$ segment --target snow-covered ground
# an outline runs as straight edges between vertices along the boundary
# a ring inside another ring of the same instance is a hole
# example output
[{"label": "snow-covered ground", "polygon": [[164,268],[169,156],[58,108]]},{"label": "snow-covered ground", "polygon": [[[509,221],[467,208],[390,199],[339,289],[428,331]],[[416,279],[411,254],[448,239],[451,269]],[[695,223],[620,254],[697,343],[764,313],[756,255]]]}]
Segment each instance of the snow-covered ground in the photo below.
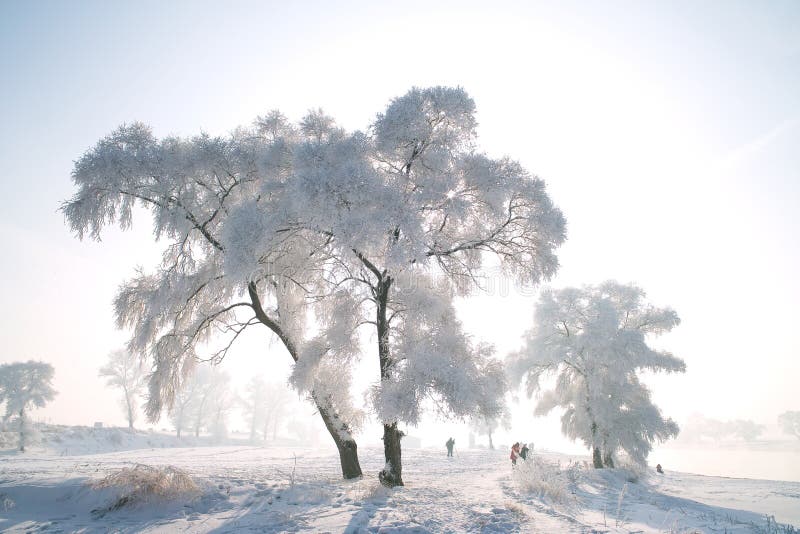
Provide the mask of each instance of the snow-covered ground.
[{"label": "snow-covered ground", "polygon": [[[549,532],[790,532],[800,524],[800,483],[711,477],[671,472],[661,475],[624,470],[587,470],[582,458],[536,451],[535,460],[512,470],[505,451],[458,450],[454,458],[447,458],[443,449],[404,449],[404,488],[388,489],[379,486],[375,474],[383,465],[381,448],[361,447],[360,457],[366,478],[350,482],[339,479],[338,457],[332,448],[257,447],[242,445],[173,447],[179,443],[174,437],[115,429],[64,429],[44,440],[44,446],[22,455],[8,449],[0,457],[0,531],[159,532]],[[118,470],[138,464],[175,467],[186,472],[200,489],[166,501],[142,503],[132,499],[115,509],[121,495],[116,487],[96,489],[91,485]]]}]

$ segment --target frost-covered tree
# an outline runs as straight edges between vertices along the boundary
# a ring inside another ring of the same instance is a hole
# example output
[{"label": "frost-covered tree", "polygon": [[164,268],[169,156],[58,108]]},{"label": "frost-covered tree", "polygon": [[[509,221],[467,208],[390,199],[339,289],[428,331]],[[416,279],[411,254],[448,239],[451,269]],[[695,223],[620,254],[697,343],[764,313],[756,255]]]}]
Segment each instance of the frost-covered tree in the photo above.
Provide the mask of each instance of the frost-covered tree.
[{"label": "frost-covered tree", "polygon": [[765,428],[763,425],[758,424],[751,420],[736,420],[731,422],[732,432],[735,436],[740,438],[748,442],[754,441],[764,432]]},{"label": "frost-covered tree", "polygon": [[247,384],[244,398],[242,399],[244,415],[250,427],[250,441],[255,442],[260,434],[264,441],[271,435],[274,440],[277,433],[277,429],[287,412],[291,398],[286,389],[277,383],[267,381],[261,376],[254,376]]},{"label": "frost-covered tree", "polygon": [[[490,264],[528,284],[550,277],[558,269],[554,249],[564,240],[564,220],[545,192],[544,183],[511,159],[492,159],[475,149],[475,106],[463,90],[438,87],[413,90],[392,102],[366,132],[347,133],[321,112],[315,110],[294,127],[277,112],[259,119],[253,128],[237,130],[229,139],[209,138],[155,140],[144,125],[123,126],[77,162],[73,177],[80,190],[63,208],[72,230],[96,238],[107,223],[129,225],[134,202],[148,207],[155,215],[156,235],[168,237],[171,243],[157,274],[139,276],[124,287],[117,300],[118,324],[135,329],[130,348],[149,350],[155,361],[148,411],[151,417],[171,399],[198,344],[221,328],[228,337],[215,357],[221,358],[241,331],[254,324],[266,325],[282,342],[296,364],[291,381],[312,398],[338,448],[345,477],[359,471],[352,429],[359,413],[350,405],[348,364],[359,355],[356,328],[366,323],[374,328],[380,375],[372,393],[373,407],[384,424],[385,467],[379,476],[386,485],[403,485],[399,423],[417,423],[421,399],[432,398],[447,412],[462,418],[479,411],[497,412],[505,381],[489,347],[471,343],[454,314],[451,293],[471,290]],[[310,336],[304,322],[310,315],[322,323],[318,334]]]},{"label": "frost-covered tree", "polygon": [[[509,374],[517,381],[526,383],[528,395],[541,394],[535,413],[542,416],[557,407],[563,407],[562,430],[569,438],[581,440],[592,451],[594,467],[613,467],[616,451],[625,451],[633,461],[644,462],[655,440],[663,441],[678,434],[678,427],[671,419],[665,418],[653,403],[649,391],[637,376],[640,371],[685,372],[685,363],[667,352],[652,349],[647,344],[647,336],[667,332],[680,323],[677,314],[669,308],[657,308],[645,302],[645,294],[640,288],[611,281],[599,285],[557,290],[547,289],[542,292],[535,311],[533,328],[526,333],[524,349],[508,357]],[[542,380],[548,376],[555,376],[554,388],[542,392]]]},{"label": "frost-covered tree", "polygon": [[201,430],[209,427],[211,419],[214,414],[214,410],[215,400],[217,396],[225,393],[220,389],[225,388],[229,379],[227,375],[222,372],[216,367],[205,364],[197,367],[192,379],[195,384],[194,387],[195,397],[191,405],[191,423],[196,437],[200,435]]},{"label": "frost-covered tree", "polygon": [[262,426],[263,439],[266,441],[270,435],[272,440],[276,440],[278,427],[287,415],[290,405],[291,397],[286,388],[274,383],[269,383],[266,388],[266,406]]},{"label": "frost-covered tree", "polygon": [[787,411],[779,415],[778,422],[783,432],[794,436],[800,439],[800,411]]},{"label": "frost-covered tree", "polygon": [[205,427],[218,442],[227,437],[228,433],[228,421],[230,413],[237,401],[237,397],[231,388],[230,381],[230,376],[226,373],[215,368],[212,393],[209,400],[208,413],[208,419]]},{"label": "frost-covered tree", "polygon": [[[239,129],[226,138],[203,135],[188,139],[169,137],[158,141],[144,124],[123,125],[78,159],[72,174],[78,192],[62,206],[68,226],[81,238],[88,236],[99,241],[103,229],[112,223],[128,229],[136,204],[153,213],[155,239],[166,244],[161,264],[150,273],[141,272],[122,286],[115,301],[117,325],[133,331],[127,348],[132,352],[147,354],[153,361],[146,412],[149,420],[156,420],[165,406],[174,415],[184,413],[174,405],[198,358],[197,347],[216,344],[210,359],[221,361],[246,327],[265,325],[281,342],[296,363],[305,334],[292,317],[302,315],[303,299],[296,294],[325,258],[316,252],[327,238],[316,234],[299,235],[282,225],[285,182],[290,178],[296,134],[277,112],[257,120],[251,129]],[[349,383],[346,377],[335,382],[335,386],[310,377],[310,395],[339,452],[343,476],[350,479],[361,475],[350,416],[349,395],[342,393]],[[274,229],[250,224],[240,209],[238,219],[227,224],[228,233],[236,237],[223,244],[221,232],[235,206],[255,204],[275,219]],[[273,238],[269,248],[259,247],[262,262],[247,272],[228,272],[224,267],[228,258],[246,255],[266,238]],[[329,373],[341,375],[334,362],[325,363]]]},{"label": "frost-covered tree", "polygon": [[173,393],[173,400],[168,412],[176,432],[176,437],[181,438],[183,431],[190,428],[194,419],[193,415],[199,394],[199,383],[194,378],[192,373],[181,382],[180,387]]},{"label": "frost-covered tree", "polygon": [[134,424],[138,416],[138,406],[137,401],[146,388],[148,371],[143,360],[126,349],[112,351],[108,356],[108,362],[99,371],[99,376],[106,378],[106,384],[111,387],[118,388],[122,391],[121,405],[125,412],[130,430],[134,428]]},{"label": "frost-covered tree", "polygon": [[756,423],[751,420],[732,420],[724,421],[705,417],[700,414],[696,413],[691,415],[684,425],[680,436],[685,439],[698,441],[706,438],[718,441],[728,438],[739,438],[748,442],[753,441],[765,431],[765,427]]},{"label": "frost-covered tree", "polygon": [[489,450],[494,450],[493,435],[498,428],[510,429],[510,414],[508,409],[505,405],[500,415],[491,417],[486,417],[479,414],[472,417],[470,421],[471,428],[479,435],[486,435],[488,439]]},{"label": "frost-covered tree", "polygon": [[51,384],[54,374],[54,368],[49,364],[43,362],[27,361],[0,365],[0,404],[5,402],[5,422],[12,417],[17,417],[19,432],[19,450],[24,452],[30,430],[27,411],[32,408],[44,407],[48,401],[53,399],[56,393]]},{"label": "frost-covered tree", "polygon": [[[548,198],[543,182],[510,159],[492,159],[475,149],[475,105],[462,89],[437,87],[414,90],[392,101],[366,132],[347,133],[321,112],[313,112],[300,123],[300,139],[293,149],[292,180],[287,180],[286,201],[281,203],[293,235],[322,236],[329,258],[322,273],[328,284],[352,298],[341,302],[335,314],[338,334],[352,325],[369,324],[373,329],[380,374],[372,393],[373,406],[384,427],[385,466],[379,475],[385,485],[403,485],[399,423],[417,423],[422,399],[433,399],[443,411],[462,418],[483,410],[489,416],[499,411],[504,385],[499,366],[488,346],[471,344],[455,315],[451,295],[473,289],[490,264],[528,284],[550,277],[558,268],[554,250],[564,240],[564,219]],[[239,270],[250,271],[283,236],[275,230],[275,216],[257,200],[242,213],[251,227],[273,228],[262,243],[252,248],[250,257],[241,256]],[[303,383],[303,371],[314,368],[333,353],[334,343],[321,343],[303,350],[293,381]],[[315,312],[317,317],[332,316]]]},{"label": "frost-covered tree", "polygon": [[230,379],[228,375],[216,367],[205,363],[196,366],[186,378],[182,381],[180,389],[175,392],[174,400],[169,413],[177,434],[180,439],[183,430],[191,430],[197,438],[203,429],[209,429],[217,437],[225,433],[225,418],[232,405],[232,400],[229,388]]}]

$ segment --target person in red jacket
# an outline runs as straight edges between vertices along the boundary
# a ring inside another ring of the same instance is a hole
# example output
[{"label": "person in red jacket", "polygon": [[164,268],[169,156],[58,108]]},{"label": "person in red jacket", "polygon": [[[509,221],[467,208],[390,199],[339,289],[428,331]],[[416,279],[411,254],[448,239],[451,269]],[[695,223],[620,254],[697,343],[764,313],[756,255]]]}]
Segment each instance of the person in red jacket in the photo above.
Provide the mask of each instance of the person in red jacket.
[{"label": "person in red jacket", "polygon": [[511,447],[511,451],[510,458],[512,463],[512,467],[516,465],[517,458],[519,457],[520,453],[520,446],[519,442],[517,442]]}]

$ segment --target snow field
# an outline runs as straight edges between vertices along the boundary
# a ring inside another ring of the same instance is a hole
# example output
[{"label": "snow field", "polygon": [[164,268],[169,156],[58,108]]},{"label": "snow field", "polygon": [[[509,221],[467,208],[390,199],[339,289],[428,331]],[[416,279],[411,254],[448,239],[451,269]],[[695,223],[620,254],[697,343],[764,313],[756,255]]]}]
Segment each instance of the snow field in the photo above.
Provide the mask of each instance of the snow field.
[{"label": "snow field", "polygon": [[[363,446],[360,451],[364,480],[342,481],[335,451],[307,448],[227,446],[215,447],[156,448],[74,456],[45,453],[0,455],[0,529],[10,532],[48,531],[117,532],[476,532],[792,532],[791,527],[768,523],[767,516],[799,524],[800,484],[708,477],[668,472],[662,476],[625,470],[596,470],[585,468],[584,459],[540,452],[513,471],[504,451],[458,450],[454,458],[446,458],[444,449],[408,449],[404,451],[405,487],[386,489],[377,482],[376,473],[383,465],[383,449]],[[103,478],[138,465],[177,469],[188,475],[200,492],[179,493],[175,498],[132,502],[112,510],[120,495],[118,486],[97,488]]]}]

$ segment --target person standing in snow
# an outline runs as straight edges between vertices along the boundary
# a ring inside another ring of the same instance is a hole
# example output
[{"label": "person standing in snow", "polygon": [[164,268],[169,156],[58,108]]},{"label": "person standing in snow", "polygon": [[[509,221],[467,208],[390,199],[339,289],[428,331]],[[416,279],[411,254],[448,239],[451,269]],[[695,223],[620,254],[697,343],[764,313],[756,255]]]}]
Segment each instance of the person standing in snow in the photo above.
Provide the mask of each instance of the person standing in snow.
[{"label": "person standing in snow", "polygon": [[519,457],[520,453],[520,446],[519,442],[517,442],[512,445],[511,450],[510,458],[512,463],[512,467],[517,465],[516,464],[517,458]]},{"label": "person standing in snow", "polygon": [[453,450],[455,442],[453,438],[451,437],[446,442],[447,454],[448,458],[453,456]]},{"label": "person standing in snow", "polygon": [[529,452],[529,448],[528,448],[527,444],[523,444],[520,453],[520,457],[524,460],[526,460]]}]

